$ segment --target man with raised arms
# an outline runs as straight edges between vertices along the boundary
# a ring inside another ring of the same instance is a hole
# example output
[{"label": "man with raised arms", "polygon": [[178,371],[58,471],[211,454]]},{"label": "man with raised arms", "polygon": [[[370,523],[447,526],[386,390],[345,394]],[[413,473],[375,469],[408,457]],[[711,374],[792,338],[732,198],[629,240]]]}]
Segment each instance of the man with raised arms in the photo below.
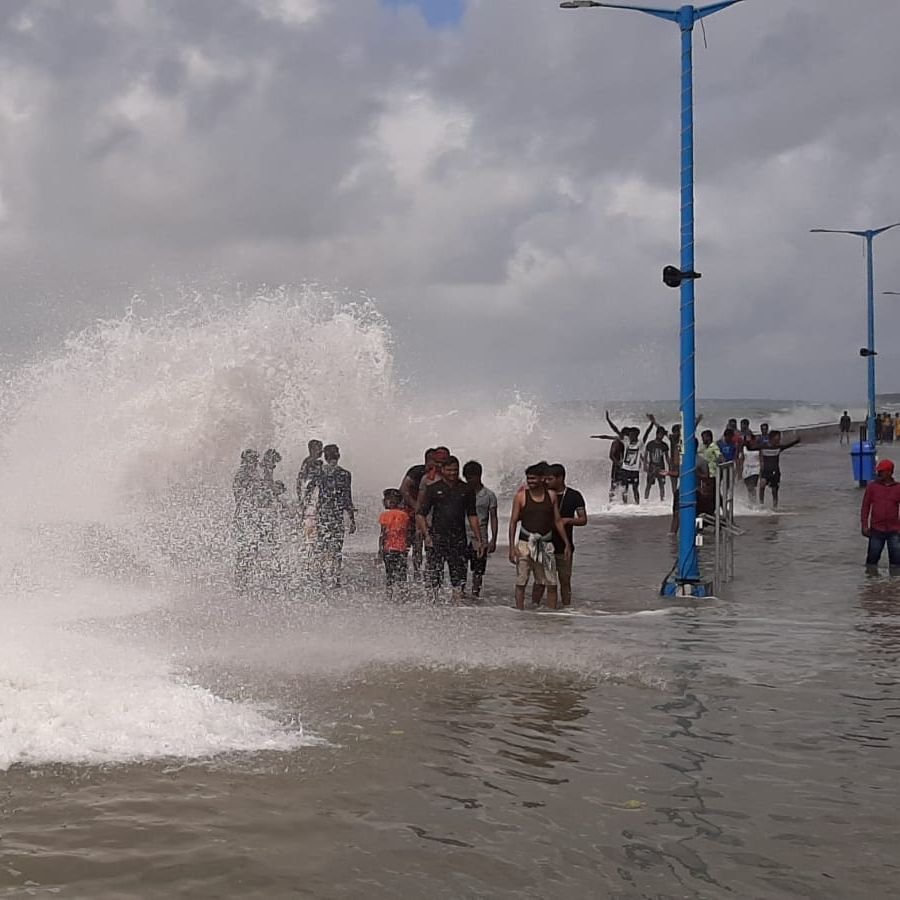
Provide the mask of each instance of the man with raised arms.
[{"label": "man with raised arms", "polygon": [[[664,426],[656,426],[655,438],[649,442],[645,441],[643,452],[646,479],[644,499],[648,501],[653,483],[658,484],[661,501],[665,501],[665,474],[670,468],[670,452],[669,447],[665,441],[667,434]],[[651,425],[655,425],[655,419],[651,418]]]},{"label": "man with raised arms", "polygon": [[532,465],[526,471],[526,490],[517,492],[513,501],[509,527],[509,560],[517,569],[515,592],[516,608],[524,611],[525,593],[529,578],[533,576],[535,583],[546,586],[548,594],[548,607],[553,610],[557,609],[558,601],[556,561],[553,543],[554,532],[560,537],[566,559],[571,559],[571,546],[559,511],[557,495],[545,486],[546,465]]},{"label": "man with raised arms", "polygon": [[761,466],[759,484],[759,504],[764,504],[766,487],[771,488],[773,508],[778,507],[781,480],[780,459],[783,452],[801,443],[801,439],[798,437],[783,446],[781,442],[781,432],[776,430],[771,432],[769,436],[769,443],[760,449],[760,458]]},{"label": "man with raised arms", "polygon": [[[622,457],[619,467],[619,482],[623,490],[623,502],[627,503],[629,486],[631,487],[634,500],[636,504],[640,504],[640,475],[642,452],[642,445],[639,428],[633,427],[619,429],[612,421],[608,411],[606,411],[606,421],[610,427],[622,443]],[[646,442],[649,435],[655,424],[652,416],[647,416],[650,420],[642,441]]]}]

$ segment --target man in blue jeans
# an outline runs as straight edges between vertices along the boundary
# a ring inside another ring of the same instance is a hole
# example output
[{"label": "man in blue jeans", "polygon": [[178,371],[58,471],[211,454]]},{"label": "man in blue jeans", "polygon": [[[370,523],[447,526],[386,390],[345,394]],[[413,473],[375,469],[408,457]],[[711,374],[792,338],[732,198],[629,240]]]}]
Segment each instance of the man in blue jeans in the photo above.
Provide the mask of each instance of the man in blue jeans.
[{"label": "man in blue jeans", "polygon": [[886,543],[888,547],[890,574],[900,574],[900,483],[895,482],[893,476],[895,466],[891,460],[881,460],[876,467],[876,479],[868,484],[864,495],[861,512],[862,535],[868,538],[868,551],[866,561],[866,571],[870,574],[877,574],[879,562]]}]

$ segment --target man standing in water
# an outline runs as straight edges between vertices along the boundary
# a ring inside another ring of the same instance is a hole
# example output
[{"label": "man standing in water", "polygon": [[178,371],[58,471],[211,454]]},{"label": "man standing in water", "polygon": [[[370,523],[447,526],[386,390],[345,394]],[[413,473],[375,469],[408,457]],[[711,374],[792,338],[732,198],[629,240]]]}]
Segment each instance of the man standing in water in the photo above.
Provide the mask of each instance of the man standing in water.
[{"label": "man standing in water", "polygon": [[[580,492],[566,485],[566,468],[559,462],[548,467],[545,483],[551,492],[556,494],[561,519],[567,535],[571,551],[568,560],[565,555],[565,548],[556,530],[553,534],[554,551],[559,589],[562,606],[567,607],[571,605],[572,592],[571,583],[574,554],[573,527],[584,527],[587,523],[585,500]],[[535,606],[539,606],[544,594],[544,586],[535,582],[532,592],[532,601]]]},{"label": "man standing in water", "polygon": [[890,574],[895,575],[900,574],[900,485],[893,480],[894,464],[891,460],[881,460],[876,467],[876,478],[867,485],[861,508],[861,521],[862,535],[868,539],[868,548],[866,562],[866,573],[871,574],[878,574],[878,566],[886,543],[888,547]]},{"label": "man standing in water", "polygon": [[415,518],[422,479],[433,466],[432,457],[436,449],[430,448],[424,453],[424,464],[412,466],[405,475],[399,488],[404,506],[409,514],[410,528],[410,543],[412,550],[412,558],[414,575],[418,575],[421,568],[423,552],[422,538],[416,527]]},{"label": "man standing in water", "polygon": [[[426,470],[419,483],[416,514],[422,504],[425,492],[428,487],[443,480],[443,466],[450,457],[449,449],[445,447],[437,447],[432,450],[429,458],[426,463]],[[430,567],[437,562],[433,557],[431,544],[427,542],[424,546],[425,564],[425,578],[428,583],[432,583],[434,576],[430,572]],[[426,515],[426,523],[430,528],[430,518]],[[421,539],[422,535],[417,527],[417,534]]]},{"label": "man standing in water", "polygon": [[318,502],[316,493],[322,468],[323,445],[321,441],[315,439],[308,441],[308,455],[301,464],[296,481],[296,490],[298,501],[297,514],[301,548],[301,570],[307,579],[314,574],[318,566],[318,530],[316,520],[316,513]]},{"label": "man standing in water", "polygon": [[480,598],[488,557],[496,551],[498,532],[498,501],[495,493],[483,485],[482,480],[483,468],[479,462],[470,459],[463,468],[463,477],[475,496],[476,510],[480,525],[482,540],[487,544],[485,553],[478,554],[476,536],[470,524],[466,522],[468,558],[472,573],[472,596],[476,599]]},{"label": "man standing in water", "polygon": [[305,490],[311,479],[318,474],[322,467],[323,445],[321,441],[313,439],[308,442],[308,456],[303,460],[299,471],[296,485],[298,500],[302,503],[304,502]]},{"label": "man standing in water", "polygon": [[524,491],[517,492],[513,501],[509,527],[509,560],[517,569],[515,593],[516,607],[524,611],[525,593],[529,578],[533,574],[535,583],[546,586],[548,593],[548,607],[554,611],[558,607],[557,576],[553,539],[554,533],[561,538],[565,557],[571,560],[571,548],[559,511],[556,494],[545,486],[545,465],[534,465],[526,469],[526,486]]},{"label": "man standing in water", "polygon": [[852,421],[846,409],[842,415],[839,422],[840,435],[839,444],[843,444],[846,437],[846,443],[850,445],[850,434],[852,426]]},{"label": "man standing in water", "polygon": [[748,499],[751,506],[755,506],[757,502],[760,467],[760,454],[755,437],[751,434],[745,441],[743,445],[741,476],[748,494]]},{"label": "man standing in water", "polygon": [[344,516],[347,516],[347,534],[355,533],[355,513],[352,500],[351,473],[338,465],[340,454],[338,446],[331,443],[323,448],[324,463],[316,479],[318,491],[316,514],[319,559],[323,586],[339,587],[342,567],[342,552],[345,536]]},{"label": "man standing in water", "polygon": [[[644,460],[646,475],[646,481],[644,499],[648,501],[653,483],[658,484],[661,501],[665,502],[665,472],[670,469],[669,448],[665,441],[666,431],[663,426],[657,426],[655,439],[644,443]],[[651,419],[651,424],[655,424],[655,419]]]},{"label": "man standing in water", "polygon": [[254,571],[258,566],[261,531],[261,503],[263,486],[259,468],[259,455],[256,450],[248,449],[242,452],[240,465],[233,479],[233,492],[235,503],[233,522],[234,535],[237,548],[234,575],[235,587],[240,591],[246,590]]},{"label": "man standing in water", "polygon": [[281,518],[283,483],[274,479],[275,469],[282,458],[277,449],[272,448],[265,451],[259,466],[260,478],[260,548],[264,564],[263,568],[267,569],[269,577],[275,577],[282,574],[278,559],[278,543],[277,539],[278,525]]},{"label": "man standing in water", "polygon": [[[427,578],[435,597],[443,581],[444,565],[448,568],[452,590],[453,602],[458,603],[462,598],[466,582],[468,562],[467,521],[475,537],[475,554],[480,557],[486,552],[477,511],[475,493],[470,486],[460,480],[459,460],[450,455],[442,463],[440,479],[432,482],[421,492],[416,522],[429,554]],[[429,514],[431,518],[430,529],[428,521]]]},{"label": "man standing in water", "polygon": [[781,478],[780,461],[781,454],[802,442],[799,437],[783,445],[781,443],[781,432],[776,430],[769,435],[769,443],[760,450],[760,458],[761,466],[759,484],[759,504],[764,504],[766,486],[771,488],[773,504],[773,509],[778,507]]},{"label": "man standing in water", "polygon": [[622,441],[618,436],[610,435],[591,435],[590,439],[599,439],[612,441],[608,455],[611,463],[610,475],[609,496],[610,504],[614,501],[616,495],[621,482],[621,463],[624,452],[624,445]]}]

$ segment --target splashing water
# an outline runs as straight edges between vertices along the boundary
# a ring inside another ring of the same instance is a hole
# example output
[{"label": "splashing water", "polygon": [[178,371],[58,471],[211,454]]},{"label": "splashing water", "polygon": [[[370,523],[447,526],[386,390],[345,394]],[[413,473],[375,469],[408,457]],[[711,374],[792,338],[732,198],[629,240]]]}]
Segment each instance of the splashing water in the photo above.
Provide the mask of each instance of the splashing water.
[{"label": "splashing water", "polygon": [[[485,482],[501,491],[514,489],[526,464],[547,457],[569,465],[570,482],[585,492],[592,513],[609,505],[607,448],[587,436],[601,428],[602,404],[561,404],[545,410],[517,394],[502,401],[480,397],[429,400],[397,383],[390,329],[370,301],[346,301],[310,288],[259,291],[248,299],[199,295],[175,312],[141,316],[136,302],[127,315],[69,339],[60,355],[10,373],[0,400],[0,486],[6,509],[0,528],[0,597],[5,617],[0,646],[0,769],[16,763],[93,763],[169,756],[202,757],[222,752],[294,748],[315,740],[251,702],[229,700],[193,682],[188,665],[206,659],[221,667],[270,661],[275,648],[286,667],[302,645],[306,667],[407,662],[428,665],[566,665],[616,676],[634,669],[640,681],[656,677],[585,635],[581,644],[515,631],[502,647],[472,619],[408,615],[358,605],[330,611],[317,628],[262,621],[250,644],[243,616],[224,587],[231,565],[231,479],[242,449],[277,447],[284,457],[278,474],[290,491],[309,438],[338,443],[354,478],[354,494],[363,527],[374,522],[382,488],[396,485],[428,445],[447,444],[464,460],[477,457],[485,467]],[[186,615],[192,634],[158,625],[198,582],[203,583],[207,617]],[[208,632],[229,628],[222,655],[209,647]],[[668,515],[670,505],[655,502],[640,508],[640,514]],[[620,411],[639,422],[644,412],[636,407]],[[637,508],[608,508],[611,514],[637,515]]]},{"label": "splashing water", "polygon": [[499,472],[524,464],[529,444],[539,443],[534,409],[518,397],[497,413],[423,412],[396,387],[390,329],[367,301],[347,303],[308,288],[260,292],[242,303],[201,296],[177,312],[149,318],[130,313],[68,340],[60,357],[38,362],[10,375],[0,406],[2,429],[0,485],[6,503],[0,530],[0,586],[6,619],[0,655],[0,703],[5,711],[0,765],[57,761],[90,762],[170,755],[201,756],[228,750],[285,749],[308,741],[297,728],[287,731],[250,704],[227,701],[183,678],[165,651],[118,646],[97,623],[165,606],[174,582],[200,578],[223,580],[230,567],[231,478],[242,448],[280,448],[288,490],[311,437],[340,443],[359,496],[376,496],[385,485],[395,485],[425,447],[439,441],[475,454],[487,439],[486,469]]}]

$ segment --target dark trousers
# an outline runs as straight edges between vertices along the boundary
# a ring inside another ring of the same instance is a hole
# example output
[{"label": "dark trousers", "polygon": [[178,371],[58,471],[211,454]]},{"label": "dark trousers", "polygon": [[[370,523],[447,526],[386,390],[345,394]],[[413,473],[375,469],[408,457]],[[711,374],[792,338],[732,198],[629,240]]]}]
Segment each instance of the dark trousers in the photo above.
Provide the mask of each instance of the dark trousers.
[{"label": "dark trousers", "polygon": [[393,551],[385,551],[383,555],[383,559],[386,575],[386,585],[389,587],[399,584],[405,585],[407,581],[408,569],[408,554],[405,552]]},{"label": "dark trousers", "polygon": [[462,541],[444,538],[433,534],[433,546],[428,552],[427,557],[426,578],[431,587],[436,588],[440,587],[443,581],[443,575],[445,563],[449,571],[451,587],[456,588],[464,587],[466,583],[468,563],[468,549],[464,536]]},{"label": "dark trousers", "polygon": [[467,546],[467,556],[473,576],[481,577],[485,576],[488,556],[486,552],[479,558],[476,548],[472,543]]},{"label": "dark trousers", "polygon": [[886,543],[888,548],[889,564],[891,568],[900,568],[900,532],[889,532],[877,531],[873,529],[870,533],[866,563],[866,567],[877,567],[882,555]]}]

